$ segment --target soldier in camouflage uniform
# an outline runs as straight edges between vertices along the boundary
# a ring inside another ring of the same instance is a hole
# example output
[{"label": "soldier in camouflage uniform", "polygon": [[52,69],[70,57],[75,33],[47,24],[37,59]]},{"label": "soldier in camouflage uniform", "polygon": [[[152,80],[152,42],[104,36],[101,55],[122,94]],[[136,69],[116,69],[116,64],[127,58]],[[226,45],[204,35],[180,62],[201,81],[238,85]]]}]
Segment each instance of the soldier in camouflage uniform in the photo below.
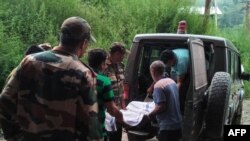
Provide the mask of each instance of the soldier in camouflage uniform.
[{"label": "soldier in camouflage uniform", "polygon": [[9,140],[30,141],[72,141],[101,140],[101,128],[97,116],[97,107],[95,85],[95,75],[87,66],[82,64],[79,59],[83,54],[88,46],[88,43],[91,37],[89,24],[83,19],[78,17],[72,17],[65,20],[61,27],[61,31],[60,44],[52,50],[26,56],[19,65],[16,71],[5,86],[0,97],[0,121],[4,134],[5,139]]},{"label": "soldier in camouflage uniform", "polygon": [[[124,58],[126,51],[125,47],[122,43],[118,42],[114,42],[111,47],[110,50],[110,55],[107,62],[108,67],[107,68],[104,73],[111,79],[111,82],[114,93],[116,105],[121,108],[124,109],[125,109],[125,103],[123,95],[124,91],[124,66],[122,62]],[[120,141],[122,136],[122,126],[121,124],[117,124],[117,132],[111,133],[109,133],[109,137],[110,141]]]}]

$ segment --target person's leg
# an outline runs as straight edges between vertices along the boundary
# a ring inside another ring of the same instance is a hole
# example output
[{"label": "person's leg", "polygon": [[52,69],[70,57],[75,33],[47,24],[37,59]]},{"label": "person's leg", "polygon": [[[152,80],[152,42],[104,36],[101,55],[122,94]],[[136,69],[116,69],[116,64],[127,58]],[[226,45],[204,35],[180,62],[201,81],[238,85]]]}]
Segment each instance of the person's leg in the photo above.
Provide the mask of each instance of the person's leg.
[{"label": "person's leg", "polygon": [[168,131],[167,138],[168,141],[180,141],[178,140],[182,137],[181,130],[170,130],[172,131]]},{"label": "person's leg", "polygon": [[159,131],[158,136],[158,140],[161,141],[167,141],[167,136],[168,132],[165,130],[161,131]]},{"label": "person's leg", "polygon": [[117,126],[117,131],[115,132],[110,132],[108,133],[108,137],[109,141],[121,141],[122,137],[122,125],[120,124],[115,125]]},{"label": "person's leg", "polygon": [[181,130],[175,130],[171,131],[170,129],[170,131],[166,130],[163,130],[159,132],[158,136],[158,140],[161,141],[180,141],[178,140],[182,137]]},{"label": "person's leg", "polygon": [[104,141],[108,141],[108,136],[106,136],[108,135],[104,136]]}]

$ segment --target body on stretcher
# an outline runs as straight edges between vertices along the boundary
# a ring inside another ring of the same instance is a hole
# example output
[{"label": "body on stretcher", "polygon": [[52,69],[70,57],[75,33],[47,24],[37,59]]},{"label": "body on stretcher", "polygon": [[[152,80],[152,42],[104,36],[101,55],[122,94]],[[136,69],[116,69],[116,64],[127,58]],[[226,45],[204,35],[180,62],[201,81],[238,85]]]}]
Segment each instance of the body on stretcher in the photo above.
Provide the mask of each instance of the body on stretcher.
[{"label": "body on stretcher", "polygon": [[[154,108],[155,106],[154,102],[147,102],[133,101],[129,103],[126,108],[128,110],[119,110],[122,112],[123,116],[123,118],[124,122],[132,128],[135,127],[135,128],[139,127],[143,127],[146,124],[150,124],[148,120],[146,118],[145,120],[145,115],[149,114]],[[116,131],[115,118],[115,117],[110,116],[106,111],[105,127],[107,131]]]}]

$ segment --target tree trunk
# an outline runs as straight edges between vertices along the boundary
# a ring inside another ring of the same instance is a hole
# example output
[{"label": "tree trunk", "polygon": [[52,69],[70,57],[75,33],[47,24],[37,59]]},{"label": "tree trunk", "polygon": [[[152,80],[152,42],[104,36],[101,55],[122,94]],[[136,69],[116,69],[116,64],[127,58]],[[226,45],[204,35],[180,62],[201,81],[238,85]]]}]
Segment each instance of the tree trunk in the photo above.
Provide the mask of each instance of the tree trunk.
[{"label": "tree trunk", "polygon": [[250,10],[250,2],[247,2],[245,8],[245,16],[244,21],[245,19],[244,23],[245,31],[247,31],[248,35],[250,31],[250,16],[249,18],[250,14],[249,16]]},{"label": "tree trunk", "polygon": [[206,29],[209,21],[210,12],[210,8],[211,2],[213,0],[205,0],[205,5],[204,16],[203,25],[204,29]]}]

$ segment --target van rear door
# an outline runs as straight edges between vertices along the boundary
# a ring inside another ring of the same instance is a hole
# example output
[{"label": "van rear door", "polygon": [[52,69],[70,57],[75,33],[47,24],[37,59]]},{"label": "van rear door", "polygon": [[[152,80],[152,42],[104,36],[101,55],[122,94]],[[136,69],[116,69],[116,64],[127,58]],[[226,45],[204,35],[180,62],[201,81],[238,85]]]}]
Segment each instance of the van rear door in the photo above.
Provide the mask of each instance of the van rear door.
[{"label": "van rear door", "polygon": [[194,38],[190,38],[189,37],[188,42],[190,53],[190,83],[186,98],[185,104],[185,108],[183,122],[183,141],[194,141],[198,139],[200,131],[201,131],[204,112],[202,102],[204,94],[207,88],[207,77],[204,47],[203,42],[199,39]]}]

